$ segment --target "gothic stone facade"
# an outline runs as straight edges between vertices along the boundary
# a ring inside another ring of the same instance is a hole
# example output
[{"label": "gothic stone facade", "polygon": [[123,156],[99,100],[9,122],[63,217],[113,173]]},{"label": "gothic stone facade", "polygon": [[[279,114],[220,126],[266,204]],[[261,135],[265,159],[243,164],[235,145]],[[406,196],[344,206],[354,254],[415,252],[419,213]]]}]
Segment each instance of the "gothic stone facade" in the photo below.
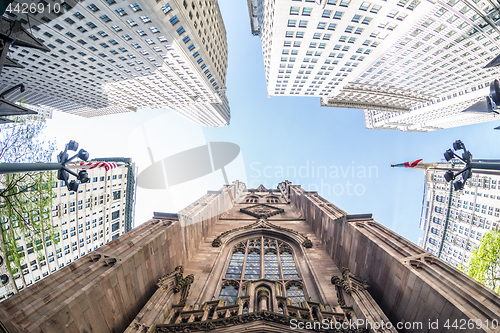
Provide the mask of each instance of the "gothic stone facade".
[{"label": "gothic stone facade", "polygon": [[217,191],[212,191],[176,215],[155,213],[154,218],[0,304],[0,332],[205,332],[291,332],[301,327],[323,332],[457,332],[452,323],[474,323],[473,328],[466,326],[466,332],[500,332],[492,322],[500,320],[500,297],[434,256],[374,221],[370,215],[350,215],[313,192],[306,192],[299,186],[284,181],[273,191],[262,186],[248,191],[243,183],[235,182]]}]

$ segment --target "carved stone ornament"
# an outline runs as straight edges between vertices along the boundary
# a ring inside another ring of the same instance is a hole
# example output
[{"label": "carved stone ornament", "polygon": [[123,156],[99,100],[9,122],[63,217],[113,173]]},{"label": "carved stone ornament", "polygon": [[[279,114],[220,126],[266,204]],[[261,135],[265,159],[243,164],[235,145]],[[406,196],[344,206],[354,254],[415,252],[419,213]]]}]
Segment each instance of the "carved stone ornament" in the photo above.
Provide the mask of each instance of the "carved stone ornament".
[{"label": "carved stone ornament", "polygon": [[255,190],[258,192],[266,192],[267,190],[263,184],[262,184]]},{"label": "carved stone ornament", "polygon": [[167,291],[175,285],[177,284],[177,279],[175,278],[180,275],[182,280],[183,268],[183,266],[177,266],[174,271],[164,276],[159,279],[157,284],[159,288],[161,288]]},{"label": "carved stone ornament", "polygon": [[220,247],[222,244],[222,239],[230,234],[234,232],[245,230],[258,229],[271,229],[288,232],[297,235],[303,239],[302,244],[305,248],[312,248],[313,244],[311,240],[305,235],[294,230],[277,226],[263,219],[249,225],[229,230],[221,234],[215,239],[213,240],[212,245],[214,247]]},{"label": "carved stone ornament", "polygon": [[[184,323],[164,325],[156,325],[156,333],[173,332],[186,332],[209,331],[249,323],[261,320],[281,324],[290,327],[290,321],[293,319],[297,321],[306,323],[311,321],[268,311],[259,311],[255,312],[249,313],[231,317],[199,322]],[[366,329],[352,329],[344,331],[351,333],[365,333]],[[315,330],[315,332],[331,332],[331,330],[319,328],[319,330]]]},{"label": "carved stone ornament", "polygon": [[269,205],[263,204],[258,204],[253,206],[242,208],[241,207],[240,212],[242,212],[251,216],[258,218],[266,218],[282,213],[284,213],[284,209],[275,207]]},{"label": "carved stone ornament", "polygon": [[147,333],[149,331],[150,327],[147,325],[139,323],[135,318],[133,322],[134,326],[134,327],[137,331],[137,333]]},{"label": "carved stone ornament", "polygon": [[337,286],[342,288],[349,296],[353,292],[358,291],[365,290],[369,288],[369,286],[365,280],[351,273],[349,269],[344,267],[342,270],[343,279],[336,276],[332,276],[331,283]]}]

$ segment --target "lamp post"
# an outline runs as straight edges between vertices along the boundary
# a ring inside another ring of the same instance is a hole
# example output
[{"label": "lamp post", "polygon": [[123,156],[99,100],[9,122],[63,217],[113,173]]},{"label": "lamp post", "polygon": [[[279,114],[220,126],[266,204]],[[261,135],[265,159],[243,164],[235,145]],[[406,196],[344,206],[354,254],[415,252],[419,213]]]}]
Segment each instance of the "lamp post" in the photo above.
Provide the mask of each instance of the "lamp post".
[{"label": "lamp post", "polygon": [[89,157],[89,153],[85,149],[80,149],[77,154],[68,159],[68,150],[75,151],[78,149],[78,143],[73,140],[71,140],[66,146],[64,151],[60,152],[57,157],[58,163],[0,163],[0,174],[6,174],[30,172],[45,171],[58,170],[57,179],[64,181],[69,191],[78,191],[78,183],[74,180],[69,181],[69,174],[75,176],[81,183],[85,183],[89,181],[87,170],[82,170],[77,173],[67,168],[66,164],[78,157],[80,160],[87,161]]},{"label": "lamp post", "polygon": [[[496,170],[500,170],[500,163],[484,162],[472,161],[472,155],[465,147],[465,146],[461,140],[458,140],[453,143],[453,149],[448,149],[444,154],[446,161],[450,161],[451,159],[455,157],[462,161],[466,165],[463,169],[457,173],[452,172],[454,171],[448,170],[444,175],[444,177],[447,182],[454,180],[460,175],[462,175],[462,180],[457,180],[453,182],[454,190],[457,191],[463,189],[466,181],[471,177],[472,173],[472,169],[481,169]],[[456,152],[461,151],[459,150],[463,150],[462,156],[457,155]]]}]

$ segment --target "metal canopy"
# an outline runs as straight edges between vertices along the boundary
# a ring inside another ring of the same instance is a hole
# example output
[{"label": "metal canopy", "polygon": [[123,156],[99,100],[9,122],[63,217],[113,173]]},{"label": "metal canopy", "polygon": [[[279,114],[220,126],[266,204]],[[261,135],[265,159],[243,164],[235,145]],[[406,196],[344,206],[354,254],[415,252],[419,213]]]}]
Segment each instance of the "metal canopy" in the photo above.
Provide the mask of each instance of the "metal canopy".
[{"label": "metal canopy", "polygon": [[51,50],[41,42],[24,28],[22,26],[20,21],[14,21],[4,17],[0,17],[0,39],[1,39],[7,42],[7,44],[31,48],[35,48],[47,52]]},{"label": "metal canopy", "polygon": [[500,65],[500,55],[497,56],[484,67],[485,68],[495,67]]}]

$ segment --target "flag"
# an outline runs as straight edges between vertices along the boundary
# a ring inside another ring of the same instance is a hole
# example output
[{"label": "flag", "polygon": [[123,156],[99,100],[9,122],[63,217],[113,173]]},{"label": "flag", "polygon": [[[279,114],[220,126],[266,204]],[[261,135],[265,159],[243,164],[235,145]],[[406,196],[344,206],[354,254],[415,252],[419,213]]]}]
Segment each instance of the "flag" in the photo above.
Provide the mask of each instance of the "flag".
[{"label": "flag", "polygon": [[126,163],[106,162],[77,162],[67,166],[70,168],[89,169],[105,168],[106,171],[108,171],[115,168],[123,166],[128,166],[128,164]]},{"label": "flag", "polygon": [[410,168],[414,168],[420,163],[424,160],[423,159],[419,159],[419,160],[412,161],[410,162],[406,162],[401,164],[391,165],[391,167],[401,167]]}]

